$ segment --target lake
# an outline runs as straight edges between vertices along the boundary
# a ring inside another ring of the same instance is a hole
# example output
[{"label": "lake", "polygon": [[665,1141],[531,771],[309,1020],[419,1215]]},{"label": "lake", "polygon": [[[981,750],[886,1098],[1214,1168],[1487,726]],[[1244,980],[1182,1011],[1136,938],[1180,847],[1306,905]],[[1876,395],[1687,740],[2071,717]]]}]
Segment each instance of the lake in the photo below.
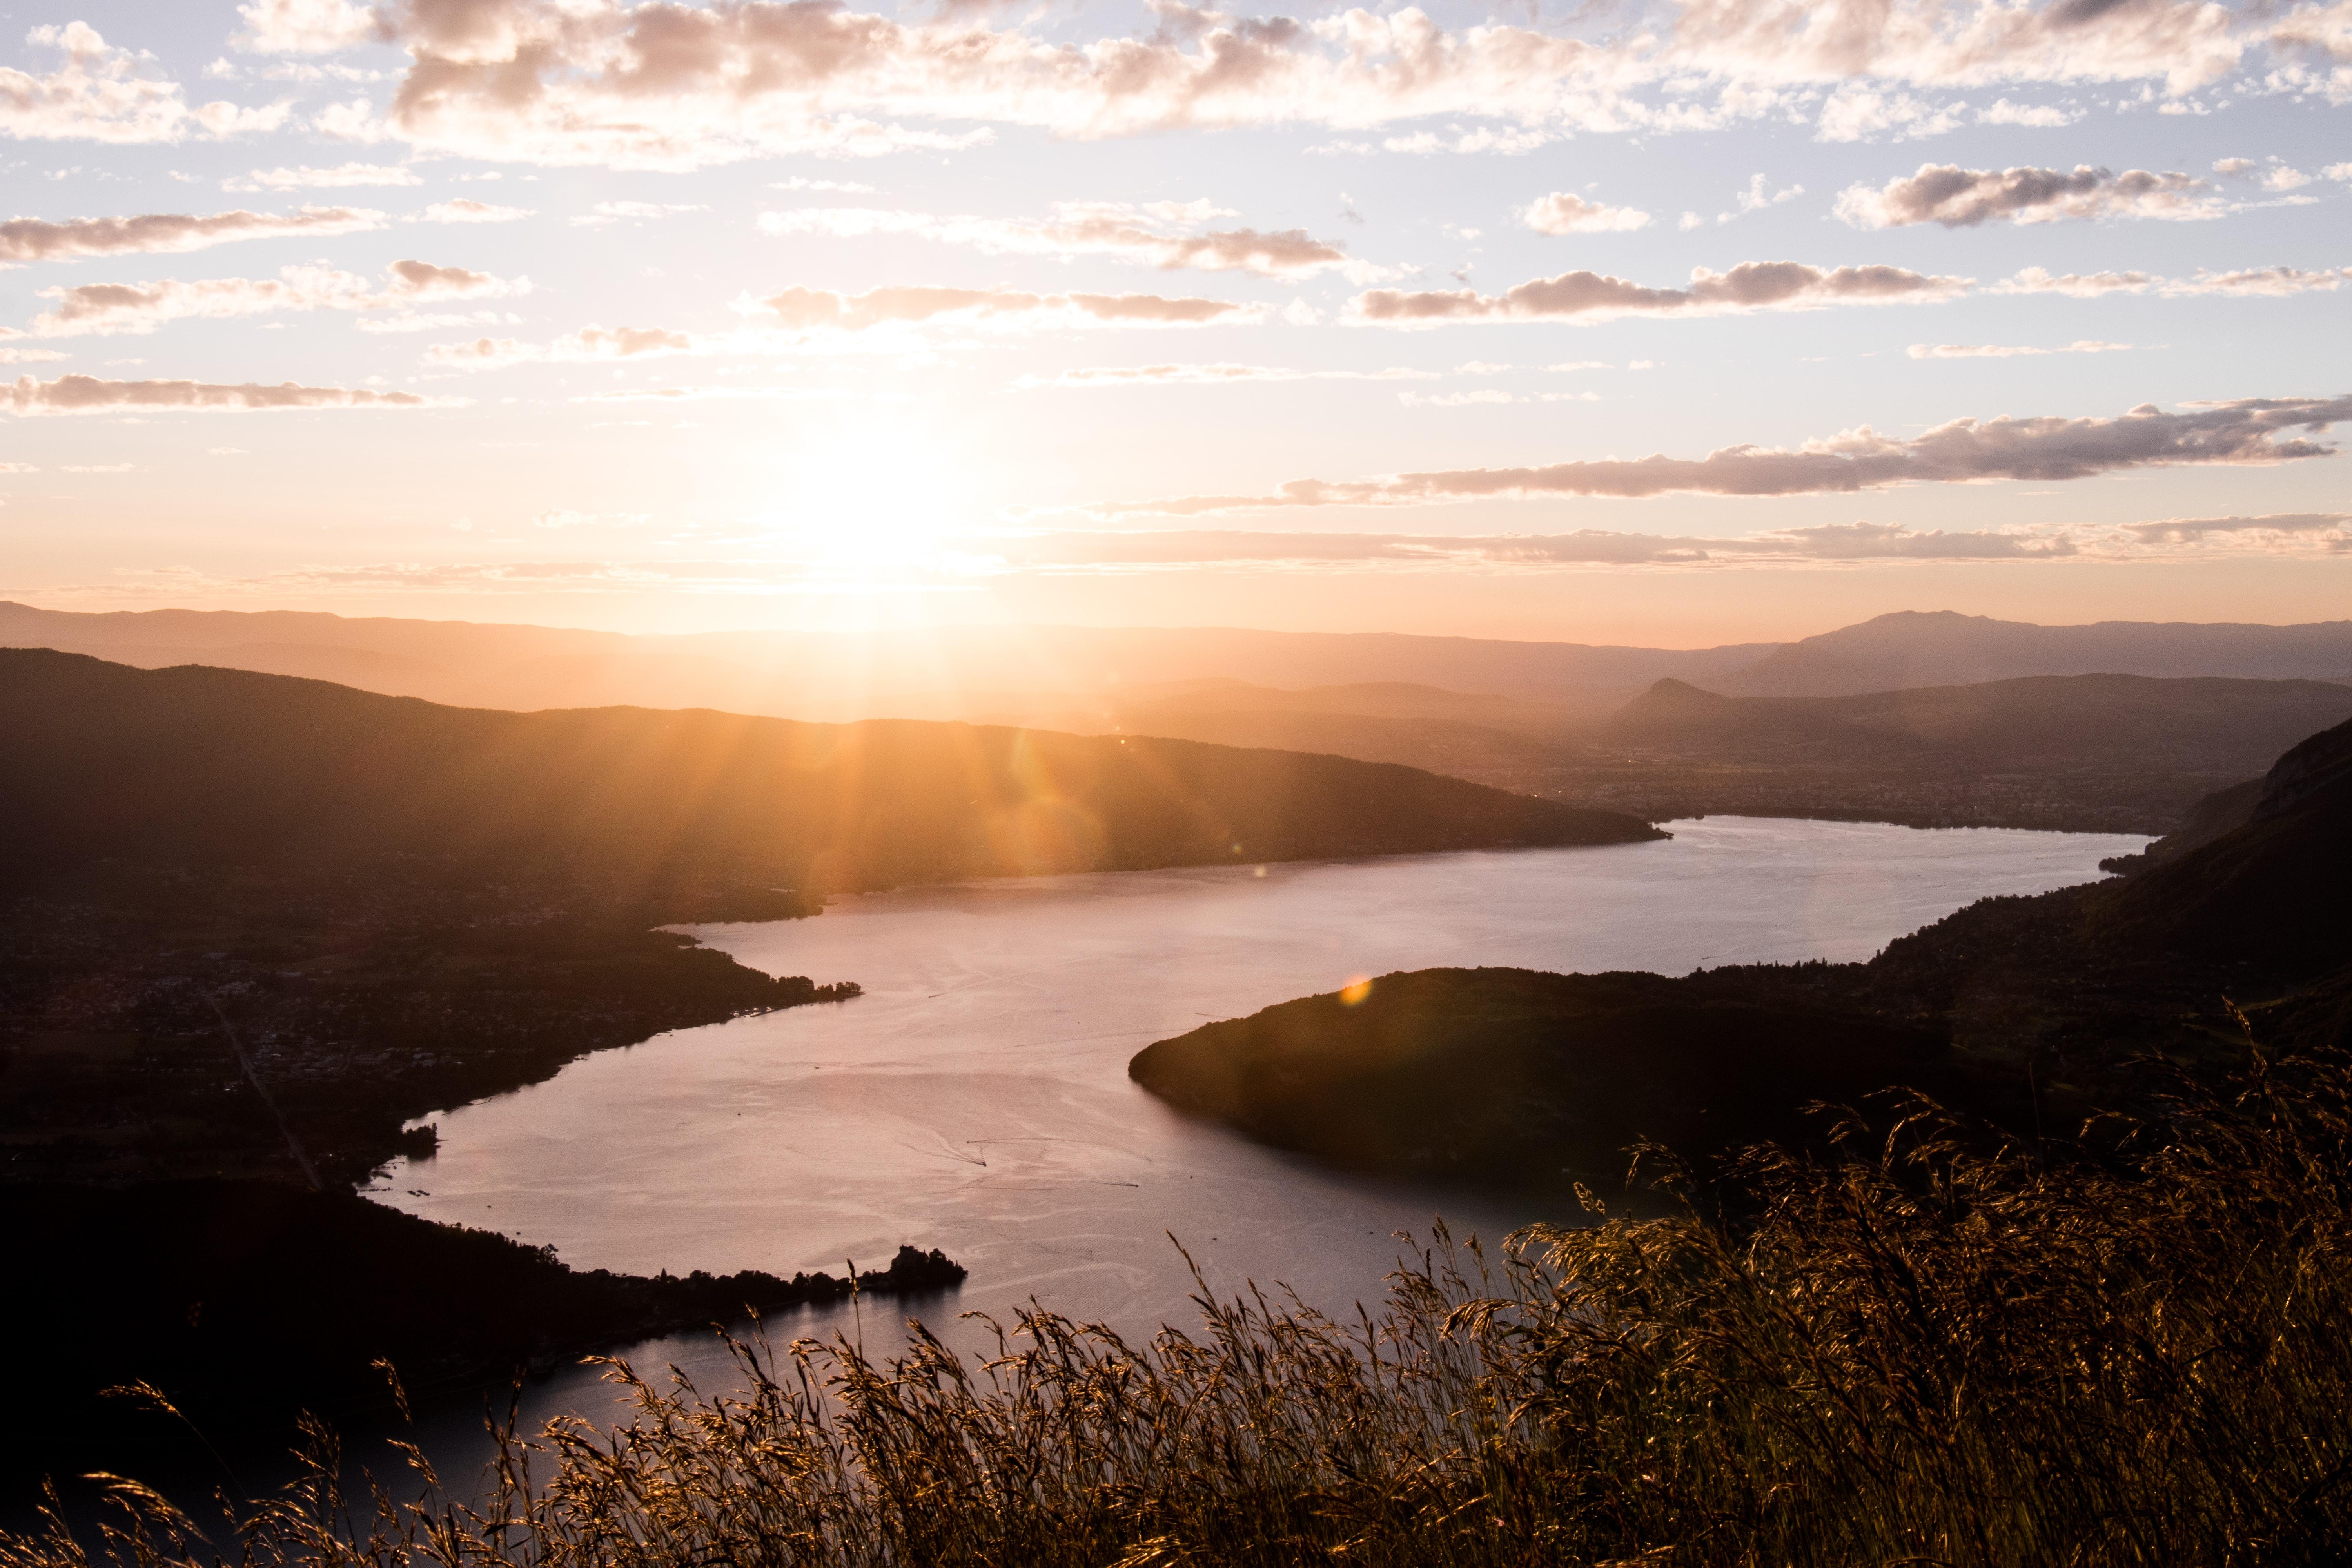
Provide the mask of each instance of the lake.
[{"label": "lake", "polygon": [[[880,1267],[901,1242],[940,1248],[971,1270],[961,1291],[917,1309],[952,1342],[978,1342],[952,1316],[971,1308],[1005,1315],[1029,1298],[1130,1331],[1190,1318],[1191,1278],[1168,1237],[1181,1239],[1220,1290],[1280,1281],[1326,1309],[1376,1296],[1399,1251],[1395,1231],[1425,1232],[1435,1215],[1489,1239],[1538,1215],[1485,1197],[1336,1174],[1171,1114],[1126,1079],[1135,1050],[1202,1023],[1399,969],[1462,964],[1676,973],[1732,963],[1866,959],[1891,940],[1986,895],[2032,893],[2095,878],[2098,859],[2142,847],[2142,837],[1717,817],[1674,824],[1662,843],[999,880],[841,898],[814,920],[696,928],[699,940],[763,971],[861,983],[864,997],[677,1032],[579,1060],[545,1083],[442,1113],[438,1156],[394,1169],[374,1196],[415,1214],[554,1245],[568,1263],[638,1272]],[[718,1361],[706,1335],[645,1346],[641,1358],[709,1371]],[[529,1401],[541,1411],[597,1397],[571,1372]],[[789,1334],[850,1326],[849,1314],[828,1310],[775,1325]],[[865,1313],[868,1344],[903,1309],[877,1302]]]}]

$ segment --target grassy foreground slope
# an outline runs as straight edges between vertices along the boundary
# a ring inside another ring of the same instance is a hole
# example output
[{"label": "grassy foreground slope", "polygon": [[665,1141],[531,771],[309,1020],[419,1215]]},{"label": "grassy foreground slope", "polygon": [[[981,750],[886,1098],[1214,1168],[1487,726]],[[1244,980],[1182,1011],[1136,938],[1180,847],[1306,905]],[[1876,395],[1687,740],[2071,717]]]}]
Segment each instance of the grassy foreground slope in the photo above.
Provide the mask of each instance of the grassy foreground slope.
[{"label": "grassy foreground slope", "polygon": [[[2018,1145],[1986,1152],[1927,1104],[1806,1159],[1759,1149],[1727,1173],[1738,1202],[1523,1234],[1499,1254],[1439,1245],[1401,1268],[1377,1309],[1331,1319],[1261,1294],[1202,1300],[1200,1323],[1139,1344],[1042,1308],[1024,1312],[986,1359],[960,1355],[928,1337],[887,1359],[845,1342],[741,1351],[750,1387],[728,1398],[628,1374],[635,1413],[614,1433],[569,1423],[510,1436],[487,1497],[457,1476],[446,1492],[411,1478],[367,1499],[341,1493],[331,1447],[290,1491],[249,1506],[240,1560],[249,1568],[546,1568],[557,1564],[1147,1568],[1340,1563],[1405,1568],[1630,1563],[1696,1568],[1850,1568],[1853,1563],[2315,1564],[2339,1563],[2352,1514],[2352,1079],[2339,1057],[2275,1058],[2242,1041],[2241,1068],[2216,1083],[2179,1082],[2161,1119],[2104,1124],[2095,1160]],[[121,1487],[124,1528],[104,1542],[54,1529],[0,1542],[6,1568],[200,1568],[217,1560],[153,1495]]]},{"label": "grassy foreground slope", "polygon": [[1868,964],[1725,967],[1675,979],[1637,974],[1558,976],[1504,970],[1418,972],[1381,977],[1359,1000],[1334,994],[1299,999],[1148,1047],[1129,1066],[1135,1080],[1177,1107],[1278,1145],[1372,1169],[1536,1181],[1598,1176],[1637,1138],[1655,1139],[1696,1157],[1754,1137],[1800,1138],[1811,1101],[1850,1102],[1895,1084],[1926,1089],[2021,1137],[2071,1121],[2096,1104],[2136,1104],[2130,1062],[2152,1052],[2192,1067],[2242,1057],[2246,1016],[2265,1039],[2335,1049],[2352,1025],[2352,722],[2300,742],[2274,764],[2242,824],[2120,880],[1979,903],[1894,943]]}]

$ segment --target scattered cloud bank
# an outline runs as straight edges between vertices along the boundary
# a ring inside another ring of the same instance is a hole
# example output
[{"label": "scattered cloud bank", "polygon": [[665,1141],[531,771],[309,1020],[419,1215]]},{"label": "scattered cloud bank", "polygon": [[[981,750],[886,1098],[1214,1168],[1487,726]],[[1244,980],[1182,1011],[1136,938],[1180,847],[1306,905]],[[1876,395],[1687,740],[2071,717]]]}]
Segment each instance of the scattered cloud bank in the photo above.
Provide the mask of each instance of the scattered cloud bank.
[{"label": "scattered cloud bank", "polygon": [[11,383],[0,383],[0,409],[16,416],[91,414],[133,411],[258,412],[310,409],[425,407],[438,402],[406,393],[356,388],[307,386],[289,382],[274,385],[207,384],[190,381],[116,381],[70,374],[45,383],[28,375]]},{"label": "scattered cloud bank", "polygon": [[1915,359],[1945,359],[2029,357],[2067,353],[2098,353],[2132,351],[2137,345],[2088,340],[2079,340],[2072,343],[2055,348],[2033,346],[1978,344],[1911,344],[1907,350],[1908,357]]},{"label": "scattered cloud bank", "polygon": [[1833,210],[1845,221],[1858,227],[1879,228],[1933,223],[1948,227],[1977,226],[1990,220],[2028,224],[2065,219],[2126,217],[2192,220],[2219,216],[2228,208],[2209,183],[2183,174],[2129,170],[2121,174],[2084,164],[2071,171],[2020,166],[2000,171],[1925,163],[1914,174],[1876,188],[1858,184],[1842,193]]},{"label": "scattered cloud bank", "polygon": [[815,234],[836,237],[895,235],[976,248],[983,252],[1068,258],[1097,254],[1166,269],[1238,270],[1283,279],[1304,279],[1332,269],[1362,283],[1390,274],[1352,260],[1338,244],[1312,238],[1302,229],[1266,234],[1249,228],[1200,232],[1201,226],[1217,217],[1234,216],[1204,200],[1184,204],[1061,203],[1047,221],[939,216],[874,208],[805,208],[761,214],[759,228],[772,236]]},{"label": "scattered cloud bank", "polygon": [[1718,449],[1703,458],[1596,459],[1533,467],[1406,473],[1355,481],[1294,480],[1269,495],[1194,497],[1088,508],[1097,515],[1141,514],[1181,515],[1328,505],[1393,506],[1486,499],[1520,499],[1576,495],[1641,499],[1673,493],[1748,496],[1850,493],[1897,485],[2005,480],[2063,481],[2141,468],[2210,464],[2269,464],[2332,455],[2336,448],[2292,432],[2318,433],[2352,416],[2352,396],[2251,400],[2189,405],[2171,414],[2147,404],[2115,418],[2033,417],[1955,420],[1909,440],[1884,436],[1865,426],[1790,449],[1744,445]]},{"label": "scattered cloud bank", "polygon": [[[1656,132],[1769,119],[1821,119],[1824,135],[1856,138],[1887,127],[1924,135],[1966,109],[1919,96],[1986,87],[2136,82],[2177,96],[2252,71],[2263,89],[2352,97],[2340,5],[2226,7],[2199,0],[2063,0],[2034,7],[2013,0],[1892,0],[1874,6],[1808,6],[1792,0],[1688,0],[1666,15],[1634,14],[1605,41],[1502,23],[1448,28],[1419,7],[1244,17],[1181,0],[1160,0],[1148,35],[1060,41],[1028,25],[989,26],[970,5],[947,5],[914,18],[783,0],[723,0],[690,6],[611,0],[443,0],[369,9],[341,0],[257,0],[242,7],[247,49],[315,55],[374,38],[405,48],[411,58],[382,127],[418,147],[478,157],[677,168],[783,153],[865,153],[966,143],[999,124],[1095,138],[1178,129],[1306,125],[1353,132],[1449,115],[1489,124],[1388,137],[1412,149],[1486,142],[1513,152],[1572,132]],[[2069,110],[2003,99],[1973,115],[1979,123],[2049,124]],[[962,132],[916,129],[898,119],[978,127]]]},{"label": "scattered cloud bank", "polygon": [[39,297],[58,302],[31,324],[32,335],[52,338],[92,334],[147,334],[167,321],[191,318],[228,318],[279,311],[404,310],[436,302],[509,297],[530,292],[529,279],[504,279],[477,271],[404,258],[391,265],[381,285],[361,276],[320,266],[289,267],[275,280],[237,278],[61,287],[42,290]]},{"label": "scattered cloud bank", "polygon": [[152,58],[110,46],[88,24],[77,20],[62,26],[38,26],[26,36],[30,47],[61,51],[63,58],[56,70],[44,76],[0,67],[0,133],[24,140],[79,140],[117,144],[175,142],[192,136],[218,137],[279,129],[291,112],[289,103],[251,110],[221,100],[191,108],[177,83],[142,73],[152,68]]},{"label": "scattered cloud bank", "polygon": [[1628,232],[1647,226],[1653,220],[1652,215],[1642,210],[1591,202],[1571,193],[1553,193],[1538,199],[1520,214],[1528,228],[1551,236],[1589,233]]},{"label": "scattered cloud bank", "polygon": [[1813,309],[1833,304],[1944,300],[1967,290],[1970,279],[1929,275],[1890,266],[1840,267],[1830,270],[1790,261],[1742,263],[1721,274],[1697,268],[1687,289],[1657,289],[1583,269],[1520,284],[1497,296],[1469,289],[1415,291],[1372,289],[1349,301],[1349,319],[1360,323],[1416,327],[1454,321],[1602,321],[1637,314],[1706,315]]},{"label": "scattered cloud bank", "polygon": [[365,209],[307,206],[293,214],[275,215],[239,210],[206,216],[164,214],[49,221],[20,217],[0,223],[0,263],[24,263],[135,253],[179,253],[240,240],[293,235],[320,237],[384,227],[384,214]]}]

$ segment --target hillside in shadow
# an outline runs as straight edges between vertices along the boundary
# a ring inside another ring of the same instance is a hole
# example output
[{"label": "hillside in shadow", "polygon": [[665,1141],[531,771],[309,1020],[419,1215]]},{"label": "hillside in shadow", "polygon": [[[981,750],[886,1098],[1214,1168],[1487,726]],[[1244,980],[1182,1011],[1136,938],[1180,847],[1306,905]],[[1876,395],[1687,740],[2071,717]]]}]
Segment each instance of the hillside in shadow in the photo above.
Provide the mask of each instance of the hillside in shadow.
[{"label": "hillside in shadow", "polygon": [[477,858],[526,865],[582,862],[654,883],[681,866],[718,863],[802,889],[862,889],[941,879],[1534,845],[1620,843],[1655,837],[1645,824],[1395,767],[1321,756],[914,721],[815,725],[698,710],[592,710],[520,713],[447,708],[310,681],[192,666],[144,672],[72,655],[0,650],[0,806],[16,826],[0,853],[21,874],[100,858],[318,866],[384,854]]},{"label": "hillside in shadow", "polygon": [[2308,738],[2276,761],[2242,823],[2123,879],[2031,897],[1986,900],[1894,943],[1867,964],[1724,967],[1675,979],[1645,974],[1549,975],[1504,969],[1392,973],[1361,991],[1299,999],[1148,1047],[1131,1061],[1131,1077],[1172,1105],[1270,1142],[1361,1168],[1543,1184],[1622,1172],[1622,1151],[1646,1138],[1699,1158],[1755,1139],[1818,1140],[1826,1126],[1806,1110],[1816,1100],[1856,1105],[1890,1086],[1919,1089],[2016,1139],[2067,1135],[2092,1109],[2141,1106],[2147,1057],[2200,1072],[2243,1061],[2253,1040],[2273,1047],[2333,1048],[2352,1032],[2352,722]]}]

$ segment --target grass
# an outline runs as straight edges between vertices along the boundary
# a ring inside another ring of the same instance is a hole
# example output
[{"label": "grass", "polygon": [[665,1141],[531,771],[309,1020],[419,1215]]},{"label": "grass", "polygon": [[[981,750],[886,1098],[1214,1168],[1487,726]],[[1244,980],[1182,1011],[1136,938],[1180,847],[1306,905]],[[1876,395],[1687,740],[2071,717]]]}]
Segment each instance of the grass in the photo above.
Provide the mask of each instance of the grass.
[{"label": "grass", "polygon": [[238,1541],[207,1543],[161,1497],[118,1481],[112,1521],[79,1542],[54,1518],[46,1535],[0,1538],[0,1568],[156,1568],[224,1559],[260,1568],[460,1568],[845,1564],[1690,1564],[2304,1563],[2335,1561],[2352,1532],[2351,1072],[2338,1060],[2263,1060],[2218,1091],[2183,1084],[2160,1121],[2097,1123],[2061,1160],[2027,1147],[1972,1147],[1951,1117],[1912,1097],[1874,1131],[1848,1120],[1833,1158],[1758,1149],[1672,1216],[1525,1231],[1496,1256],[1439,1235],[1373,1311],[1336,1321],[1287,1299],[1200,1297],[1201,1324],[1139,1344],[1038,1308],[999,1330],[995,1354],[966,1358],[919,1331],[901,1354],[869,1359],[847,1342],[736,1343],[749,1391],[719,1398],[611,1364],[634,1398],[633,1417],[610,1431],[563,1419],[533,1435],[508,1427],[488,1487],[445,1491],[419,1455],[404,1491],[344,1496],[331,1435],[315,1428],[308,1478],[249,1510]]}]

